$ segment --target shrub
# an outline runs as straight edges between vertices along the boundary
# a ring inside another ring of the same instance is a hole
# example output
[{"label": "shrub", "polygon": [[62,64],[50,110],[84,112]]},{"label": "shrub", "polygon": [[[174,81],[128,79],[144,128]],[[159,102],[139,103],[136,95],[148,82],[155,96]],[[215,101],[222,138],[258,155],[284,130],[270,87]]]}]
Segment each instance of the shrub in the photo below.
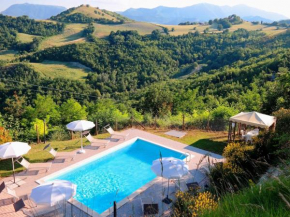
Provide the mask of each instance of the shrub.
[{"label": "shrub", "polygon": [[281,109],[273,113],[273,114],[277,119],[276,132],[281,133],[290,133],[290,109],[286,109],[282,108]]},{"label": "shrub", "polygon": [[5,127],[0,127],[0,144],[1,144],[12,141],[12,139],[10,135],[9,136],[9,131],[4,128]]},{"label": "shrub", "polygon": [[192,216],[193,217],[198,216],[209,210],[214,210],[217,208],[218,204],[217,200],[215,196],[209,192],[204,192],[198,193],[195,195],[193,195],[187,192],[179,192],[175,195],[177,199],[173,206],[173,216],[176,217]]}]

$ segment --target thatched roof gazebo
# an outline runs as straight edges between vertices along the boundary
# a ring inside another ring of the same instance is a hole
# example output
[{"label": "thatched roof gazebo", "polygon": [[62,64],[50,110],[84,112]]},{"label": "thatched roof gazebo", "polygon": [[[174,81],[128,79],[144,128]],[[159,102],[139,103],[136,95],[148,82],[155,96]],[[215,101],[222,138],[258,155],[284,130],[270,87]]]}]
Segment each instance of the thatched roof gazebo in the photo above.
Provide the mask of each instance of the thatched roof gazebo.
[{"label": "thatched roof gazebo", "polygon": [[276,122],[276,117],[267,115],[256,112],[242,112],[234,116],[229,119],[229,129],[228,140],[229,142],[234,141],[235,141],[236,131],[238,126],[238,133],[240,136],[241,126],[243,125],[247,126],[251,126],[264,129],[270,129],[275,130]]}]

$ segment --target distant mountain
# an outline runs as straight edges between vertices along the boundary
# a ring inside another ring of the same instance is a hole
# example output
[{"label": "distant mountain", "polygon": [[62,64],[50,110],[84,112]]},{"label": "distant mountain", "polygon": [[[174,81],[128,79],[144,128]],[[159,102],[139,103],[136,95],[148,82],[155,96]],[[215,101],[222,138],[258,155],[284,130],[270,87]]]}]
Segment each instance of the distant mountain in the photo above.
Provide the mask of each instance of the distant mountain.
[{"label": "distant mountain", "polygon": [[15,16],[15,17],[20,16],[26,15],[33,19],[47,19],[60,13],[66,10],[66,8],[64,7],[58,6],[42,5],[30,4],[24,3],[26,4],[15,4],[11,6],[1,13],[4,15]]},{"label": "distant mountain", "polygon": [[265,23],[271,23],[274,21],[269,19],[268,19],[258,16],[245,16],[247,17],[243,17],[243,19],[250,22],[257,21],[261,22],[262,21]]},{"label": "distant mountain", "polygon": [[219,6],[211,4],[203,3],[187,7],[181,8],[165,7],[161,6],[156,8],[150,9],[141,8],[137,9],[129,9],[120,13],[127,17],[138,21],[142,21],[163,24],[177,24],[188,21],[193,22],[203,22],[207,21],[211,19],[219,18],[223,18],[233,14],[235,14],[243,18],[246,17],[261,17],[266,20],[271,21],[276,21],[288,18],[284,16],[276,13],[271,12],[267,12],[259,9],[254,8],[244,5],[237,5],[232,7],[228,6]]}]

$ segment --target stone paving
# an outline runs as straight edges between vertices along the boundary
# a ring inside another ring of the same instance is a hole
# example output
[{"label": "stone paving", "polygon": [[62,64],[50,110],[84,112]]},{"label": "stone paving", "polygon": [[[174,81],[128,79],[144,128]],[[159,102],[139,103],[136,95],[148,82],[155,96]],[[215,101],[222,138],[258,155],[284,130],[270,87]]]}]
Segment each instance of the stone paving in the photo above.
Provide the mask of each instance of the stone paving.
[{"label": "stone paving", "polygon": [[[189,182],[195,181],[203,185],[205,180],[205,175],[198,170],[201,160],[208,161],[203,157],[208,154],[210,161],[215,162],[223,161],[222,156],[193,147],[159,136],[137,129],[130,129],[123,132],[129,133],[127,140],[137,137],[143,138],[170,148],[192,155],[193,157],[188,163],[190,170],[190,174],[184,178]],[[18,197],[21,197],[25,195],[29,195],[32,189],[38,185],[35,181],[81,161],[118,145],[124,142],[124,140],[114,138],[110,140],[109,145],[105,148],[101,147],[97,150],[86,147],[86,154],[77,154],[74,161],[66,160],[65,162],[61,161],[54,161],[50,170],[47,173],[45,170],[41,171],[32,171],[27,173],[23,172],[16,174],[17,178],[25,182],[21,186],[14,189]],[[170,211],[170,204],[169,206],[162,203],[162,199],[167,195],[167,179],[156,178],[153,185],[145,190],[122,206],[118,208],[118,217],[132,216],[142,216],[141,199],[139,198],[148,197],[152,197],[154,202],[159,204],[159,216],[166,216]],[[22,216],[26,216],[20,211],[15,213],[12,203],[12,197],[4,192],[0,193],[0,216],[7,217],[11,216],[15,217]],[[81,211],[67,202],[64,214],[68,217],[72,216],[81,217],[89,216],[86,213]],[[170,183],[169,197],[174,199],[174,195],[177,190],[173,180]],[[9,182],[13,177],[9,177],[4,179],[5,182]],[[113,216],[111,213],[109,216]]]}]

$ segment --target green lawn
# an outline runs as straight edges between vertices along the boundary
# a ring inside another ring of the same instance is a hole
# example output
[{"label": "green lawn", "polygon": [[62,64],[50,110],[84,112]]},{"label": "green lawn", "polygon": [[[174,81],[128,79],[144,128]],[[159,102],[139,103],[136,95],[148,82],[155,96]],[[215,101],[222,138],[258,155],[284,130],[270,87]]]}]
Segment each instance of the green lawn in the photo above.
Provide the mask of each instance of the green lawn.
[{"label": "green lawn", "polygon": [[158,129],[156,130],[148,130],[148,131],[157,135],[177,141],[195,147],[215,153],[221,155],[223,152],[224,147],[227,145],[227,133],[225,132],[210,132],[198,130],[192,130],[187,132],[187,135],[182,138],[177,138],[163,134],[168,131],[170,130],[162,130]]},{"label": "green lawn", "polygon": [[84,79],[91,70],[84,66],[78,63],[68,62],[49,61],[45,61],[41,63],[29,63],[35,70],[35,71],[39,72],[42,76],[54,79],[55,78],[65,78],[69,79],[76,80]]},{"label": "green lawn", "polygon": [[[31,144],[31,149],[28,154],[24,156],[29,162],[34,163],[41,162],[45,162],[53,159],[51,155],[46,151],[42,151],[46,144]],[[63,141],[57,141],[47,142],[47,144],[50,143],[52,147],[58,151],[63,152],[68,152],[79,149],[80,147],[80,139],[73,139],[75,140]],[[0,177],[6,177],[12,175],[12,166],[11,159],[6,159],[8,160],[0,160]],[[15,165],[16,167],[16,171],[19,172],[23,170],[25,168],[21,167],[17,162]],[[102,134],[97,136],[97,138],[105,138],[109,137],[109,134]],[[84,143],[84,146],[89,145],[89,142],[85,139],[83,139]]]}]

